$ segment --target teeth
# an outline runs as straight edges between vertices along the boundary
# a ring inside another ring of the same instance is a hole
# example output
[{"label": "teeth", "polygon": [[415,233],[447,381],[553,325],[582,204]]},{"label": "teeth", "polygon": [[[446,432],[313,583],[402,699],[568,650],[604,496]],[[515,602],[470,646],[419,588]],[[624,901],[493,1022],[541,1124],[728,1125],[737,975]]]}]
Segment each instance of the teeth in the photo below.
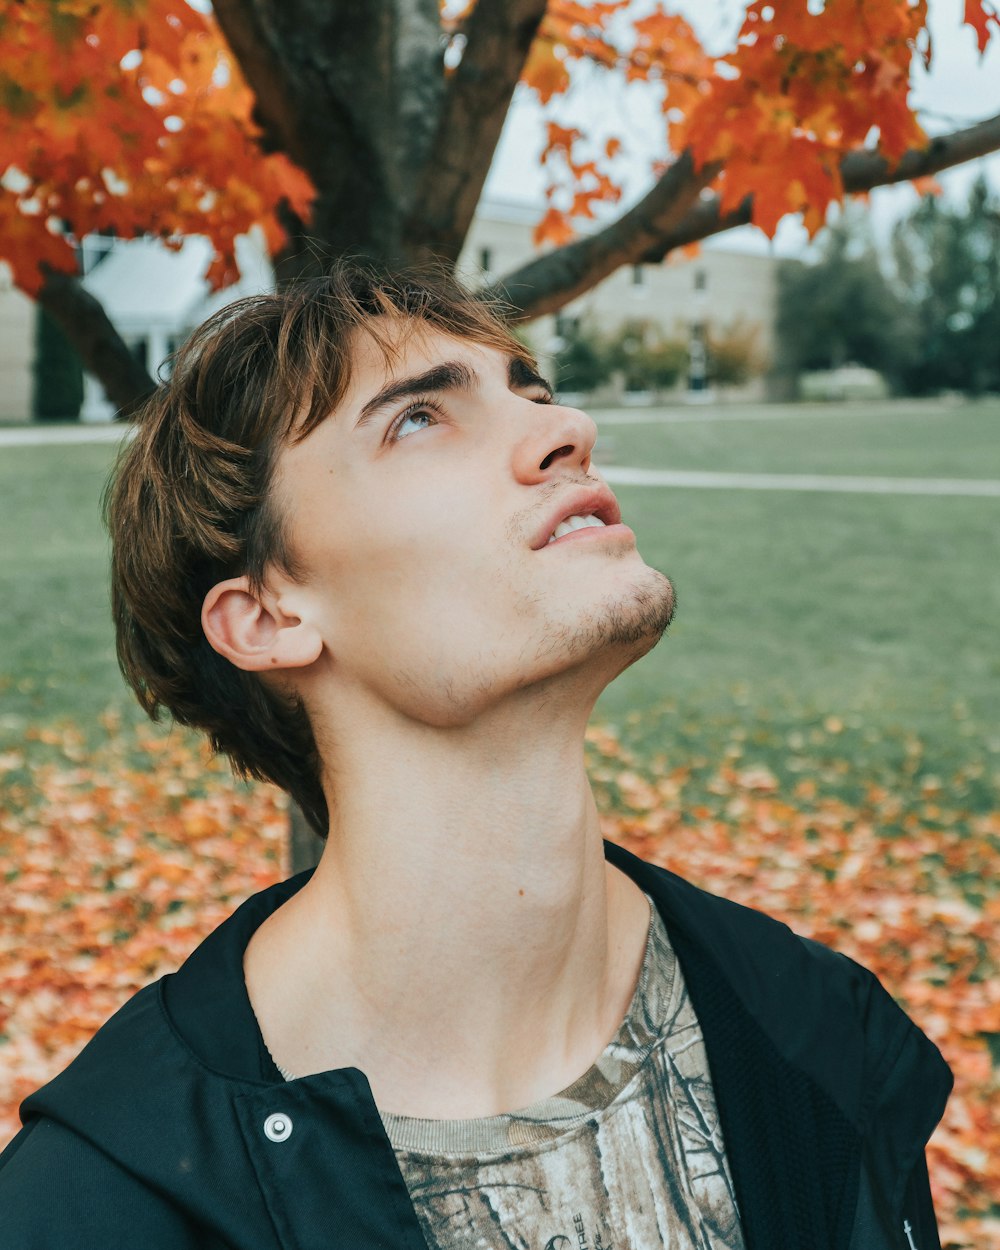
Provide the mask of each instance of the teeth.
[{"label": "teeth", "polygon": [[549,543],[577,529],[596,526],[603,527],[605,523],[593,515],[582,516],[574,515],[569,517],[558,525],[549,539]]}]

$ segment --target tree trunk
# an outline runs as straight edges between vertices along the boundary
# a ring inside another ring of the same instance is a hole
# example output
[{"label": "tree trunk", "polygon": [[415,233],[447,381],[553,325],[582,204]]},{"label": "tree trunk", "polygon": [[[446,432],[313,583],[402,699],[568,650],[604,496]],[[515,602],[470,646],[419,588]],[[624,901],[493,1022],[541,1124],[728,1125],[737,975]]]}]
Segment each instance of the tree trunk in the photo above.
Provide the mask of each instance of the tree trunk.
[{"label": "tree trunk", "polygon": [[298,805],[292,802],[289,809],[290,818],[289,825],[289,849],[290,870],[293,875],[317,865],[325,843],[312,829]]}]

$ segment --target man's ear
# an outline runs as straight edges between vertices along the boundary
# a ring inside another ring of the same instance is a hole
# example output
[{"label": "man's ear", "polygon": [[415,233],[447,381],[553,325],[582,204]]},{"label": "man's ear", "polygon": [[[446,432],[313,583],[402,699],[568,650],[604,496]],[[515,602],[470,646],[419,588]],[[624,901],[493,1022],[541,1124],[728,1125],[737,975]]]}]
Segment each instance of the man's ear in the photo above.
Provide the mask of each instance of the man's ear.
[{"label": "man's ear", "polygon": [[271,671],[309,666],[319,657],[323,646],[322,637],[313,626],[281,609],[277,597],[265,589],[258,594],[251,589],[249,579],[242,576],[218,583],[206,594],[201,613],[202,627],[212,648],[239,668],[248,671]]}]

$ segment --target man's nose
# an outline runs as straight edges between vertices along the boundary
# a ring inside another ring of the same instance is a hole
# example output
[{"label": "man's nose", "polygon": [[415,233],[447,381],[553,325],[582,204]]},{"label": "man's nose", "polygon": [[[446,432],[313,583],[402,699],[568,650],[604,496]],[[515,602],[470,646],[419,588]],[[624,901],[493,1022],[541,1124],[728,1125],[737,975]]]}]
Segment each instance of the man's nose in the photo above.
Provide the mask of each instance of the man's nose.
[{"label": "man's nose", "polygon": [[535,403],[533,420],[520,438],[515,451],[515,471],[522,481],[540,481],[551,475],[553,471],[564,472],[567,467],[579,467],[584,475],[588,471],[598,431],[594,420],[581,410],[557,404],[542,405]]}]

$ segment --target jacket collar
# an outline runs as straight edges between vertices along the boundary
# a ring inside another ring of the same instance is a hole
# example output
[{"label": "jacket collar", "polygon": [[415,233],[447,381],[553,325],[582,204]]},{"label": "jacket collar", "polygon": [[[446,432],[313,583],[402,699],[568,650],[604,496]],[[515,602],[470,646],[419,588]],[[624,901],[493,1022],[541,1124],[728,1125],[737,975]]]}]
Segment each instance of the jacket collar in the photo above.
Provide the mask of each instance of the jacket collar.
[{"label": "jacket collar", "polygon": [[244,951],[257,928],[311,879],[312,868],[264,890],[248,899],[198,946],[176,973],[163,979],[163,995],[168,1014],[184,1041],[207,1067],[238,1080],[259,1081],[266,1076],[261,1067],[263,1040],[247,991],[243,969]]},{"label": "jacket collar", "polygon": [[[615,844],[604,841],[605,857],[651,896],[662,917],[703,1028],[710,1057],[717,1012],[737,1010],[775,1043],[783,1059],[815,1081],[849,1122],[863,1129],[871,1084],[882,1076],[865,1052],[880,1044],[884,1058],[899,1049],[904,1038],[918,1036],[932,1067],[944,1067],[937,1050],[895,1005],[871,973],[826,947],[795,935],[786,925],[765,914],[700,889],[675,874],[643,860]],[[163,978],[164,1001],[177,1031],[205,1065],[236,1080],[276,1080],[276,1071],[262,1071],[261,1054],[267,1055],[246,988],[242,964],[245,950],[255,930],[312,877],[311,869],[253,895],[200,944],[175,975]],[[712,1065],[713,1081],[727,1080],[729,1055]],[[880,1024],[890,1041],[865,1035]],[[854,1019],[861,1027],[846,1027]]]}]

